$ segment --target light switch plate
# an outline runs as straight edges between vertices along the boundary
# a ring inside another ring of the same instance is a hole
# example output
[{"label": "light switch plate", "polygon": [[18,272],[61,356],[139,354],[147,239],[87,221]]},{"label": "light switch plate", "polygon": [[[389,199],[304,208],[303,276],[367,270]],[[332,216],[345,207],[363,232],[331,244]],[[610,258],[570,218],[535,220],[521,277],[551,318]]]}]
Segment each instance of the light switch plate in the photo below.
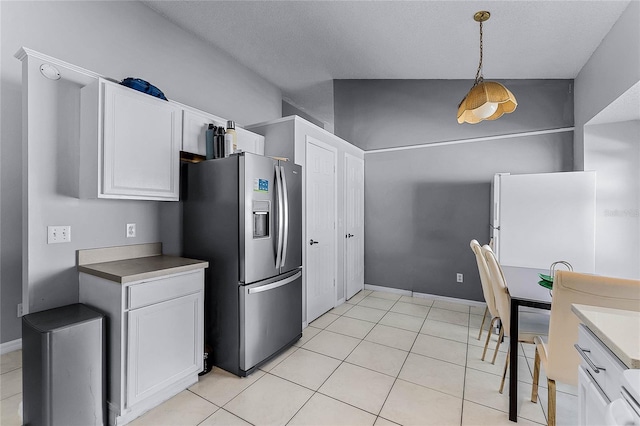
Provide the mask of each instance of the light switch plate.
[{"label": "light switch plate", "polygon": [[47,226],[48,234],[48,241],[47,239],[48,244],[67,243],[71,241],[71,226]]}]

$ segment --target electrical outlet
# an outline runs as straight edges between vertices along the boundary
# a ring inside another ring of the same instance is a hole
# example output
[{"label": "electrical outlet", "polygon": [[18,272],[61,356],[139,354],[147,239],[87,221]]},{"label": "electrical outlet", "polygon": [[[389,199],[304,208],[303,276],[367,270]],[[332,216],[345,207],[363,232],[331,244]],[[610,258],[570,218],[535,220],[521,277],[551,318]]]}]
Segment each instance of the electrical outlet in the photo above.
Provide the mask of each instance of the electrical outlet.
[{"label": "electrical outlet", "polygon": [[17,305],[17,317],[22,317],[23,315],[23,307],[22,303],[21,303]]},{"label": "electrical outlet", "polygon": [[126,225],[126,236],[127,238],[131,238],[136,237],[136,224],[134,223],[130,223]]},{"label": "electrical outlet", "polygon": [[456,276],[457,282],[459,283],[463,283],[463,274],[461,273],[457,273]]},{"label": "electrical outlet", "polygon": [[48,244],[66,243],[71,241],[71,226],[47,226],[48,236]]}]

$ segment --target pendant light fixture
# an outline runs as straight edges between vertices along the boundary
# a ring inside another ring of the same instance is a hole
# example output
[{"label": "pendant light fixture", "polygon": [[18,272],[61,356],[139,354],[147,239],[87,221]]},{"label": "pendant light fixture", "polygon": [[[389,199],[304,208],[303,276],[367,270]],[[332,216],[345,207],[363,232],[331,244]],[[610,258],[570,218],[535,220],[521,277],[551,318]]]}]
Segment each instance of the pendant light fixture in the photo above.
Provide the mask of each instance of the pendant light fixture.
[{"label": "pendant light fixture", "polygon": [[490,17],[489,11],[479,11],[474,14],[474,20],[480,23],[480,59],[478,68],[473,86],[465,97],[458,106],[457,121],[461,124],[465,122],[472,124],[478,123],[484,120],[494,120],[500,117],[505,113],[511,113],[517,108],[517,102],[513,94],[501,84],[493,81],[485,81],[482,74],[483,54],[483,22],[487,21]]}]

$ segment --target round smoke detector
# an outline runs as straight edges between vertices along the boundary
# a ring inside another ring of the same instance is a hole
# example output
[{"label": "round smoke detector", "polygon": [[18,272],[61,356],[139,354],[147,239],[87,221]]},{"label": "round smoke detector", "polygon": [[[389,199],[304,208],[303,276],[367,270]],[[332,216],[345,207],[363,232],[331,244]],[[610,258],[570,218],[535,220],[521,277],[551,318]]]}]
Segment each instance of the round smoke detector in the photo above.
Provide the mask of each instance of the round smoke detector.
[{"label": "round smoke detector", "polygon": [[54,80],[58,80],[61,78],[59,70],[54,66],[50,64],[42,64],[40,68],[40,71],[43,76],[49,79]]}]

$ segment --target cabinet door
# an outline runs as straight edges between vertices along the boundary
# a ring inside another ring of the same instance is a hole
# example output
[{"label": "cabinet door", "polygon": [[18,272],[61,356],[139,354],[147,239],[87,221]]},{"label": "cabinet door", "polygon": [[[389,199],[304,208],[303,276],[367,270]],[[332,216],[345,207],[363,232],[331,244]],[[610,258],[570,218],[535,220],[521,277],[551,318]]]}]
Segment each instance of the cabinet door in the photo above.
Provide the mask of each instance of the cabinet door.
[{"label": "cabinet door", "polygon": [[203,304],[202,291],[169,301],[134,310],[128,312],[127,393],[127,408],[184,377],[202,370],[203,338]]},{"label": "cabinet door", "polygon": [[105,82],[104,91],[102,185],[99,197],[166,200],[178,200],[179,178],[179,154],[181,143],[182,116],[180,108],[176,105],[122,86]]},{"label": "cabinet door", "polygon": [[364,161],[356,157],[349,154],[345,154],[345,248],[345,269],[346,299],[350,298],[360,291],[364,289]]},{"label": "cabinet door", "polygon": [[206,131],[210,123],[216,126],[225,126],[227,122],[220,118],[193,110],[185,109],[183,113],[183,126],[182,149],[183,151],[202,155],[206,155]]},{"label": "cabinet door", "polygon": [[609,403],[608,399],[599,386],[591,377],[583,367],[579,367],[579,420],[579,425],[584,426],[597,426],[606,424],[605,421],[606,410]]},{"label": "cabinet door", "polygon": [[[183,114],[182,151],[193,153],[201,155],[206,155],[206,130],[211,122],[216,126],[226,127],[227,121],[225,119],[193,109],[184,109]],[[264,155],[264,136],[259,135],[239,127],[236,127],[237,141],[237,149],[246,152],[254,153],[260,155]]]}]

